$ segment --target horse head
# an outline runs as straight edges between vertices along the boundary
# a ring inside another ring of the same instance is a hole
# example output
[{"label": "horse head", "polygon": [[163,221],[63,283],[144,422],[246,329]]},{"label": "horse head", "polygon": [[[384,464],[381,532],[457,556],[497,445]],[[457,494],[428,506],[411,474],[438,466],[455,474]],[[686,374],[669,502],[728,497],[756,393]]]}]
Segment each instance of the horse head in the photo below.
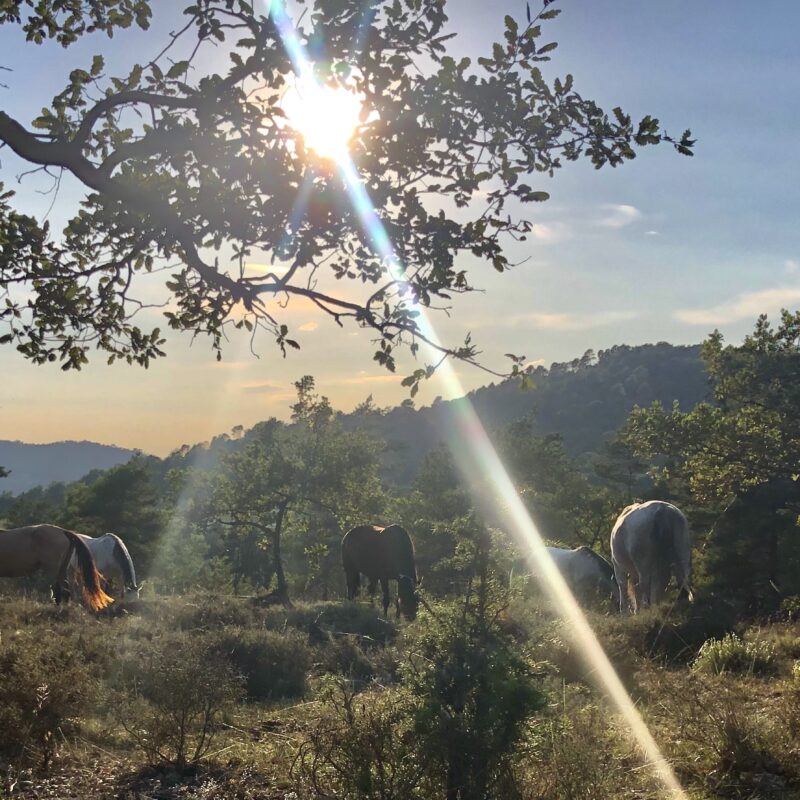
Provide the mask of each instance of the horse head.
[{"label": "horse head", "polygon": [[419,602],[419,596],[415,589],[415,583],[419,583],[419,580],[415,581],[409,575],[398,575],[398,594],[400,609],[403,615],[410,621],[415,619],[417,613]]},{"label": "horse head", "polygon": [[123,602],[134,602],[140,600],[140,592],[144,582],[144,580],[138,584],[133,584],[125,586],[123,594]]}]

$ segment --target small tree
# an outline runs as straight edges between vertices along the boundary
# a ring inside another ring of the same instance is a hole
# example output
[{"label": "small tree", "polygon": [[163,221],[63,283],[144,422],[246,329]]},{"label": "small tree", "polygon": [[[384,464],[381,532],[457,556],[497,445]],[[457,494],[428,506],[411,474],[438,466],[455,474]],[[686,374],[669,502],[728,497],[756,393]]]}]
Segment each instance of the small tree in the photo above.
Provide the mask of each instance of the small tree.
[{"label": "small tree", "polygon": [[417,728],[422,752],[431,754],[441,770],[445,800],[484,800],[508,796],[512,777],[511,762],[525,722],[543,703],[543,696],[536,687],[530,667],[503,621],[503,614],[509,602],[509,593],[496,578],[493,568],[491,539],[476,521],[471,539],[463,544],[471,556],[470,580],[464,601],[444,611],[437,621],[428,624],[412,651],[404,671],[407,684],[418,701]]},{"label": "small tree", "polygon": [[274,596],[281,602],[289,604],[289,591],[283,552],[283,538],[287,530],[306,530],[310,523],[324,521],[317,531],[300,537],[305,551],[323,545],[322,554],[332,545],[331,523],[340,537],[343,528],[380,503],[382,495],[377,475],[379,443],[363,433],[345,432],[326,398],[316,395],[313,378],[306,376],[295,384],[298,394],[290,427],[273,420],[258,425],[251,433],[242,449],[222,458],[221,466],[206,475],[206,486],[198,491],[192,515],[206,525],[219,526],[227,532],[228,553],[235,570],[246,571],[248,577],[259,576],[261,585],[267,588],[275,581]]}]

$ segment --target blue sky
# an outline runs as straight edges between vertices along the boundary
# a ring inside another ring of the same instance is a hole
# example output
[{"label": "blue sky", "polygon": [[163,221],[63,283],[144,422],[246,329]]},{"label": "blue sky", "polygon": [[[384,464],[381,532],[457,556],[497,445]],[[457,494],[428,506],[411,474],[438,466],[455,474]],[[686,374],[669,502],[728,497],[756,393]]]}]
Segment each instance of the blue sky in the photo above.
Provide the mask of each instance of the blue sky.
[{"label": "blue sky", "polygon": [[[573,73],[578,90],[609,108],[618,104],[635,117],[653,113],[675,135],[689,126],[698,140],[695,158],[682,158],[666,147],[647,150],[622,168],[594,171],[589,164],[570,164],[540,186],[551,193],[550,202],[532,208],[535,236],[515,254],[528,262],[500,277],[488,266],[476,265],[473,280],[487,292],[458,302],[452,319],[436,321],[443,337],[459,338],[470,329],[491,365],[502,365],[502,353],[513,351],[546,364],[617,344],[665,340],[677,343],[697,342],[718,326],[732,342],[741,339],[759,313],[800,307],[800,152],[795,144],[800,113],[800,4],[786,0],[755,4],[732,0],[669,0],[566,0],[562,15],[546,28],[560,44],[549,70],[553,74]],[[79,374],[63,374],[58,368],[30,366],[10,350],[0,351],[0,437],[36,441],[81,437],[159,452],[273,415],[286,416],[292,393],[290,382],[309,372],[336,406],[347,409],[371,392],[381,406],[398,402],[405,396],[396,379],[372,365],[369,335],[355,329],[343,332],[302,306],[290,309],[290,321],[301,333],[302,352],[284,361],[265,339],[256,358],[234,340],[221,367],[201,341],[191,346],[185,337],[170,342],[168,359],[147,371],[106,365],[101,357]],[[27,121],[61,88],[66,70],[84,65],[91,52],[103,52],[119,67],[158,51],[154,36],[132,33],[69,50],[24,46],[14,30],[0,30],[3,64],[14,67],[0,96],[3,108]],[[508,0],[488,4],[449,0],[458,51],[476,56],[499,37],[505,12],[524,19],[524,3]],[[41,212],[51,201],[36,193],[36,179],[17,185],[22,209]],[[67,186],[50,215],[55,223],[70,213],[77,195]],[[0,174],[7,185],[15,185],[20,165],[3,150]],[[464,366],[457,371],[468,388],[487,382],[487,375]],[[441,393],[434,380],[421,394],[423,403]]]}]

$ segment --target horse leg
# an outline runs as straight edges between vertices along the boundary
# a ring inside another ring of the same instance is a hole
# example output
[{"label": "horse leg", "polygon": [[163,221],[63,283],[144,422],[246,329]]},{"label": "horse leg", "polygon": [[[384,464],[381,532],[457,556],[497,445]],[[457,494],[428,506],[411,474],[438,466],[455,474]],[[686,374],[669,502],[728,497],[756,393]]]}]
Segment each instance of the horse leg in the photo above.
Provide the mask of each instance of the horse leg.
[{"label": "horse leg", "polygon": [[612,564],[616,581],[619,588],[619,608],[621,616],[630,614],[629,576],[627,572],[617,560],[612,558]]},{"label": "horse leg", "polygon": [[370,599],[371,603],[374,605],[375,594],[377,589],[377,584],[378,580],[370,578],[368,585],[368,592]]},{"label": "horse leg", "polygon": [[652,573],[646,569],[638,571],[638,578],[635,585],[635,601],[636,605],[635,614],[650,605],[650,601],[652,578]]},{"label": "horse leg", "polygon": [[[383,603],[384,617],[388,617],[388,610],[390,603],[389,586],[389,582],[387,578],[381,578],[380,581],[382,590],[383,598]],[[399,615],[399,604],[398,606],[398,617]]]},{"label": "horse leg", "polygon": [[347,593],[347,600],[355,600],[359,594],[360,584],[360,572],[348,570],[346,573]]}]

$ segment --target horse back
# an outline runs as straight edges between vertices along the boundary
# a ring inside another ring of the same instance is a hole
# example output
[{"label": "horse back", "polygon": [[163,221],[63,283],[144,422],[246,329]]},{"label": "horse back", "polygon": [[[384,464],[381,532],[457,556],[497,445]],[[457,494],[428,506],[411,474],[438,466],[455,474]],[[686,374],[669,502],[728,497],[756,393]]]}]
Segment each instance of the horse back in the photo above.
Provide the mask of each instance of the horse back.
[{"label": "horse back", "polygon": [[26,576],[39,569],[53,571],[58,568],[68,552],[70,545],[67,538],[59,527],[47,524],[41,524],[0,531],[0,577],[17,577]]},{"label": "horse back", "polygon": [[349,572],[358,572],[372,579],[393,578],[402,573],[416,580],[413,545],[407,532],[399,525],[391,525],[385,528],[372,525],[361,525],[353,528],[344,535],[341,548],[343,568]]}]

